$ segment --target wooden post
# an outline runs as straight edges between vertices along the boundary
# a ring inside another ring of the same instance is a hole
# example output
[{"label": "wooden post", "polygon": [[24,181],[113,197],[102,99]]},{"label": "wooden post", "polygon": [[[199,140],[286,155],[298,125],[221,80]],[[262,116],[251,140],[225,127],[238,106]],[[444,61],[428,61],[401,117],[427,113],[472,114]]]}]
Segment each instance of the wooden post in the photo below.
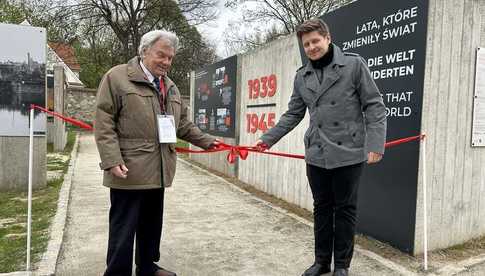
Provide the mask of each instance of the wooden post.
[{"label": "wooden post", "polygon": [[[54,68],[54,111],[63,115],[64,111],[64,106],[65,84],[65,79],[64,70],[63,66],[59,65],[55,65]],[[54,151],[63,151],[66,144],[66,139],[65,122],[61,120],[54,118],[54,124],[53,122],[54,128]]]}]

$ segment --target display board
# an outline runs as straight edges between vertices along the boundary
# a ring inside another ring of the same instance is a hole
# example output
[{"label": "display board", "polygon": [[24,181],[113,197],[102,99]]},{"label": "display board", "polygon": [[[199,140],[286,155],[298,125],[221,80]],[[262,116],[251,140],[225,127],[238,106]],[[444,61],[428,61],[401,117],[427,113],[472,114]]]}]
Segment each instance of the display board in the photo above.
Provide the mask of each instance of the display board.
[{"label": "display board", "polygon": [[481,47],[477,49],[476,60],[476,70],[475,79],[474,100],[473,117],[472,130],[472,146],[476,147],[480,146],[481,147],[485,146],[485,48]]},{"label": "display board", "polygon": [[[4,38],[8,38],[8,43],[0,43],[0,136],[29,136],[29,109],[31,104],[35,104],[41,106],[45,106],[46,96],[45,64],[46,62],[46,29],[28,26],[5,24],[0,24],[0,36]],[[45,135],[46,129],[46,114],[36,111],[34,118],[34,135]]]},{"label": "display board", "polygon": [[194,116],[193,120],[198,127],[203,131],[216,136],[235,138],[236,107],[236,84],[237,62],[237,56],[233,56],[195,71],[194,104]]}]

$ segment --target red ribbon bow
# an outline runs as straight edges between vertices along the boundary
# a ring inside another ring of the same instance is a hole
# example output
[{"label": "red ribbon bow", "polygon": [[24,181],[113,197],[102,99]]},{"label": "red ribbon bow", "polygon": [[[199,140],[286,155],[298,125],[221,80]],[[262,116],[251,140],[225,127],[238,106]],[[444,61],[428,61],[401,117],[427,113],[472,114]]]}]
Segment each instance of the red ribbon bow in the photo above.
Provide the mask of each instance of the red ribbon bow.
[{"label": "red ribbon bow", "polygon": [[229,153],[227,156],[227,161],[231,164],[235,163],[235,162],[238,157],[242,159],[242,160],[246,160],[249,153],[248,150],[241,147],[234,146],[232,147],[231,148]]}]

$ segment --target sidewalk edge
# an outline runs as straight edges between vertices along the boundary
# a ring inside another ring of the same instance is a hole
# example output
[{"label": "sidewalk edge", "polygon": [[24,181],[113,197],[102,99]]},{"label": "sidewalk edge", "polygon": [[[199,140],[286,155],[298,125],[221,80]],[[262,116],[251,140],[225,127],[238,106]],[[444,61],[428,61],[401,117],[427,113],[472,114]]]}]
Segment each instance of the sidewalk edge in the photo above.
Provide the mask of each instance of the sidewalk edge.
[{"label": "sidewalk edge", "polygon": [[76,164],[80,137],[81,133],[77,133],[75,142],[71,153],[69,166],[64,178],[64,180],[59,195],[56,213],[50,228],[50,236],[47,248],[42,257],[37,270],[33,272],[36,274],[34,275],[45,276],[55,275],[57,261],[61,250],[67,218],[68,208],[70,197],[74,168]]}]

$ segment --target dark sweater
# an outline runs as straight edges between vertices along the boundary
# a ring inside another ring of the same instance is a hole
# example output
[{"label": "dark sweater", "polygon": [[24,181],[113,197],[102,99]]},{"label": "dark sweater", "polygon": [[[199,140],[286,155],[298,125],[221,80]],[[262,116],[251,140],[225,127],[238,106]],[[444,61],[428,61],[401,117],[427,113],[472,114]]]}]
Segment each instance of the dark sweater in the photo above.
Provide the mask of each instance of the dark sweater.
[{"label": "dark sweater", "polygon": [[333,44],[331,43],[328,50],[326,54],[321,57],[320,59],[316,60],[315,61],[311,60],[310,61],[317,75],[319,82],[321,83],[323,79],[323,72],[324,68],[332,62],[334,53],[333,48]]}]

